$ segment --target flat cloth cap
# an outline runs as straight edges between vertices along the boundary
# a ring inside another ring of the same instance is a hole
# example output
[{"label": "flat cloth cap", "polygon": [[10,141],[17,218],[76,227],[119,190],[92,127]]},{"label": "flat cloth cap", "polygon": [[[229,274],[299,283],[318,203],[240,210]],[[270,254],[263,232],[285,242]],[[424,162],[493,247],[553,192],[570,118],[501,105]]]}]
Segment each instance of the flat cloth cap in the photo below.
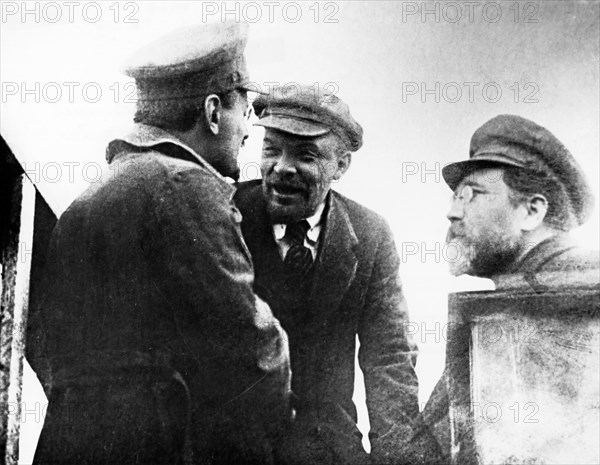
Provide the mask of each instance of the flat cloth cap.
[{"label": "flat cloth cap", "polygon": [[282,87],[276,87],[268,95],[261,95],[252,103],[259,118],[255,125],[278,130],[294,135],[310,137],[318,137],[332,132],[338,135],[346,144],[349,150],[356,151],[362,146],[363,129],[351,116],[348,105],[332,93],[316,85],[289,85]]},{"label": "flat cloth cap", "polygon": [[570,216],[573,216],[578,224],[583,224],[589,216],[593,207],[594,199],[591,188],[581,167],[568,150],[550,131],[532,121],[516,115],[498,115],[485,123],[475,131],[471,139],[469,160],[446,165],[441,172],[447,184],[454,190],[462,179],[476,169],[488,166],[512,166],[526,169],[533,175],[537,173],[555,179],[562,185],[561,194],[565,196],[570,210]]},{"label": "flat cloth cap", "polygon": [[221,22],[180,28],[141,48],[129,58],[124,68],[124,73],[129,76],[135,78],[138,89],[138,100],[163,100],[192,98],[212,93],[226,92],[236,89],[252,90],[243,54],[247,42],[248,28],[247,23],[231,22]]}]

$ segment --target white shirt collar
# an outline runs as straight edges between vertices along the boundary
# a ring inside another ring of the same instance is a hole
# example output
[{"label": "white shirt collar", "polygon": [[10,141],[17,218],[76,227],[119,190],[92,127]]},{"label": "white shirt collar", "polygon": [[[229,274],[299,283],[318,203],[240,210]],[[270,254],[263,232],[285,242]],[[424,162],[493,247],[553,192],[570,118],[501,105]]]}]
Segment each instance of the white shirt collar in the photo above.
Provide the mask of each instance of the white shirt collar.
[{"label": "white shirt collar", "polygon": [[[310,229],[308,230],[307,235],[308,239],[314,243],[316,243],[320,234],[322,214],[323,214],[325,203],[319,204],[319,206],[314,214],[306,219],[310,225]],[[284,239],[286,228],[286,224],[273,224],[273,230],[274,234],[277,241]]]}]

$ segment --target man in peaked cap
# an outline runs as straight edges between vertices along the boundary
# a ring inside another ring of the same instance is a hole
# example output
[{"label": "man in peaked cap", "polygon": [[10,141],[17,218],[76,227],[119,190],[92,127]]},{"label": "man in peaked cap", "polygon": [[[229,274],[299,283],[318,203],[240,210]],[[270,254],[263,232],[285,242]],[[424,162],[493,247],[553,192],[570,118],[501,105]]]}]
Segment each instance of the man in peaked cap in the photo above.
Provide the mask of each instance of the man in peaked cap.
[{"label": "man in peaked cap", "polygon": [[[568,231],[586,221],[593,207],[593,195],[582,169],[564,145],[548,130],[527,119],[513,115],[498,115],[476,130],[471,139],[469,160],[449,164],[441,170],[445,181],[454,192],[451,207],[447,216],[451,223],[447,237],[447,244],[457,249],[457,259],[449,264],[452,275],[468,274],[493,279],[498,290],[529,291],[539,292],[551,288],[561,288],[600,283],[600,261],[598,252],[579,248],[568,236]],[[445,457],[450,460],[450,426],[448,416],[448,397],[445,373],[436,386],[424,410],[424,421],[430,431],[434,431]]]},{"label": "man in peaked cap", "polygon": [[266,304],[252,292],[254,277],[251,259],[240,230],[241,215],[232,202],[233,188],[223,176],[237,177],[237,154],[247,135],[246,123],[248,78],[243,57],[247,29],[241,24],[214,24],[174,32],[142,50],[132,58],[125,72],[135,78],[139,93],[133,132],[108,144],[107,155],[111,175],[85,192],[61,216],[51,241],[45,298],[34,313],[42,319],[41,351],[50,370],[39,370],[50,403],[35,460],[35,464],[179,464],[183,463],[272,464],[271,434],[291,418],[288,338]]},{"label": "man in peaked cap", "polygon": [[409,463],[403,448],[412,433],[412,423],[419,415],[417,398],[418,384],[414,369],[417,349],[404,330],[408,316],[398,272],[399,261],[391,231],[382,217],[331,189],[349,168],[352,154],[362,146],[362,128],[350,114],[348,106],[337,97],[320,88],[298,86],[283,88],[255,100],[254,107],[260,119],[256,124],[265,128],[261,166],[262,180],[242,183],[234,198],[243,215],[242,229],[253,258],[256,276],[255,289],[269,304],[289,336],[292,371],[292,389],[295,395],[296,421],[279,443],[275,453],[280,463],[290,465],[365,463],[368,457],[361,444],[361,434],[357,427],[357,413],[352,398],[354,388],[356,337],[360,339],[359,362],[364,374],[371,431],[372,457],[376,463]]},{"label": "man in peaked cap", "polygon": [[597,268],[599,254],[578,248],[568,237],[568,231],[586,221],[593,207],[593,195],[582,169],[564,145],[548,130],[527,119],[513,115],[500,115],[487,122],[476,131],[471,140],[470,159],[444,166],[442,173],[446,182],[454,192],[451,208],[447,216],[451,223],[446,240],[459,251],[457,260],[449,265],[453,275],[467,273],[475,276],[492,278],[499,287],[511,285],[537,286],[547,279],[549,284],[573,279],[572,273],[577,273],[577,278],[586,278],[578,273]]}]

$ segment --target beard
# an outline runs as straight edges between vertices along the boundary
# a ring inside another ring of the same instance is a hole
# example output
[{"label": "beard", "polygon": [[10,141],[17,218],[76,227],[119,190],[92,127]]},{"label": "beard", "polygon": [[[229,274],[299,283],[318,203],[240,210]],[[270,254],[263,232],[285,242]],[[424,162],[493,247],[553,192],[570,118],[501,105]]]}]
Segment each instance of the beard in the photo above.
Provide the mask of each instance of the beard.
[{"label": "beard", "polygon": [[456,235],[449,230],[446,239],[446,246],[454,248],[456,252],[456,260],[448,260],[450,273],[454,276],[467,274],[478,277],[487,278],[504,272],[515,263],[521,254],[522,249],[519,236],[504,233],[491,229],[478,236]]},{"label": "beard", "polygon": [[263,175],[263,195],[266,200],[267,212],[273,224],[297,222],[314,214],[318,206],[314,200],[314,195],[311,195],[311,188],[305,183],[299,180],[281,178],[272,174]]}]

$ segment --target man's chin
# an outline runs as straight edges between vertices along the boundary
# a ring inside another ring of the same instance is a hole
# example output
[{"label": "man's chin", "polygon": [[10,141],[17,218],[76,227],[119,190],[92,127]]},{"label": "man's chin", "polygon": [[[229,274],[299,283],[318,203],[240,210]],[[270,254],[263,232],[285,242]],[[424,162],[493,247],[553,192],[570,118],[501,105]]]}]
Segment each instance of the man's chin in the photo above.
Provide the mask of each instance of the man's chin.
[{"label": "man's chin", "polygon": [[292,210],[291,210],[277,206],[268,206],[267,211],[272,223],[275,224],[285,224],[295,222],[304,219]]},{"label": "man's chin", "polygon": [[231,178],[237,182],[239,180],[241,171],[239,166],[236,161],[236,163],[228,167],[228,174],[225,175],[229,177]]},{"label": "man's chin", "polygon": [[230,178],[237,182],[240,177],[240,167],[236,164],[235,166],[229,165],[212,165],[213,167],[221,176]]},{"label": "man's chin", "polygon": [[445,247],[446,249],[446,259],[448,263],[448,267],[449,271],[452,276],[459,276],[465,274],[470,274],[471,270],[471,264],[470,255],[472,252],[472,248],[468,247],[466,243],[457,237],[451,239],[447,239]]},{"label": "man's chin", "polygon": [[305,218],[303,209],[293,204],[285,204],[278,200],[271,199],[267,199],[267,211],[271,220],[275,224],[281,224],[295,222]]},{"label": "man's chin", "polygon": [[459,253],[455,260],[449,260],[449,270],[452,276],[459,276],[465,274],[477,277],[485,278],[489,278],[496,274],[505,272],[516,261],[520,249],[517,242],[506,240],[502,242],[498,241],[493,243],[476,243],[478,244],[464,242],[459,239],[454,239],[446,244],[457,248]]},{"label": "man's chin", "polygon": [[451,263],[448,267],[449,271],[452,276],[461,276],[464,274],[471,274],[470,272],[470,268],[471,268],[468,264],[464,263]]},{"label": "man's chin", "polygon": [[449,262],[449,271],[452,276],[460,276],[466,274],[472,274],[470,263],[468,261],[460,259],[456,262]]}]

